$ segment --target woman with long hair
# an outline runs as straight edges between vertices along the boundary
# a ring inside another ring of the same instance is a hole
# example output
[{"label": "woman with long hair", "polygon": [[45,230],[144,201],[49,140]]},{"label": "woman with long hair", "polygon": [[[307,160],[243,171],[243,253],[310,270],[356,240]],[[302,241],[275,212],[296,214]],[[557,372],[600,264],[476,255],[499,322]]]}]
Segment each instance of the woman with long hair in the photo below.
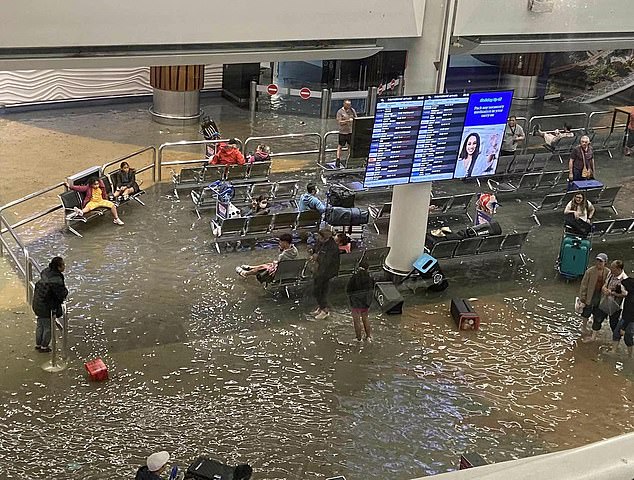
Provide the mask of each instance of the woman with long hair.
[{"label": "woman with long hair", "polygon": [[472,132],[465,139],[458,157],[458,161],[456,167],[454,175],[455,178],[462,178],[471,176],[480,152],[481,140],[478,133]]},{"label": "woman with long hair", "polygon": [[569,226],[574,232],[583,235],[588,235],[592,229],[591,220],[595,212],[595,209],[591,203],[586,199],[585,195],[581,190],[575,193],[573,198],[566,206],[564,210],[564,215],[565,225]]}]

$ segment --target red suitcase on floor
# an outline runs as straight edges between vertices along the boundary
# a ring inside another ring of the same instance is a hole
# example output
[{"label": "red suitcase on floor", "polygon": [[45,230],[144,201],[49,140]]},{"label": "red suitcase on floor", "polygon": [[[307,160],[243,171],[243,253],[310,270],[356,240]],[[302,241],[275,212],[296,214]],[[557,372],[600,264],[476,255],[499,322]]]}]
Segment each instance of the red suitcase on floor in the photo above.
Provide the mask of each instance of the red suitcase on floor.
[{"label": "red suitcase on floor", "polygon": [[475,312],[467,299],[454,298],[451,302],[451,309],[450,307],[451,314],[457,325],[460,330],[479,330],[480,322],[479,315]]}]

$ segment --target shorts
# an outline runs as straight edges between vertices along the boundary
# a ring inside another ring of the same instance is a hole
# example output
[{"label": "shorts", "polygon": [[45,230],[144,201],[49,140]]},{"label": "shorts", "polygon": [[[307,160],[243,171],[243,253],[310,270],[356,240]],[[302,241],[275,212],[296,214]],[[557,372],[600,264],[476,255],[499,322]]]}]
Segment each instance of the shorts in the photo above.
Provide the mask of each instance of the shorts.
[{"label": "shorts", "polygon": [[347,134],[339,133],[338,140],[338,144],[341,146],[345,146],[350,144],[352,135],[351,133]]},{"label": "shorts", "polygon": [[93,201],[89,201],[87,205],[83,208],[88,208],[89,210],[87,211],[91,211],[101,207],[111,209],[114,205],[114,203],[110,201],[106,200],[102,200],[98,202]]},{"label": "shorts", "polygon": [[123,185],[119,188],[125,187],[126,189],[128,188],[132,188],[134,193],[135,194],[139,192],[140,190],[140,188],[136,181],[131,184],[132,185],[124,186]]},{"label": "shorts", "polygon": [[369,308],[352,308],[351,310],[352,314],[358,314],[362,315],[363,314],[367,314],[369,310]]}]

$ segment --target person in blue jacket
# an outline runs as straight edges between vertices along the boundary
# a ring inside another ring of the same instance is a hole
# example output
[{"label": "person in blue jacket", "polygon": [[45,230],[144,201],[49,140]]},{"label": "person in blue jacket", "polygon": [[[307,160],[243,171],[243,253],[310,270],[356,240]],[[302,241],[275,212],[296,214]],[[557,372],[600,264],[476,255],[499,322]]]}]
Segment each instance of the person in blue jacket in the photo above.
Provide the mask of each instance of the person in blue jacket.
[{"label": "person in blue jacket", "polygon": [[307,186],[307,192],[301,195],[298,205],[299,212],[310,210],[315,210],[323,214],[325,212],[326,208],[325,204],[320,200],[316,197],[317,191],[316,185],[313,183],[309,183]]}]

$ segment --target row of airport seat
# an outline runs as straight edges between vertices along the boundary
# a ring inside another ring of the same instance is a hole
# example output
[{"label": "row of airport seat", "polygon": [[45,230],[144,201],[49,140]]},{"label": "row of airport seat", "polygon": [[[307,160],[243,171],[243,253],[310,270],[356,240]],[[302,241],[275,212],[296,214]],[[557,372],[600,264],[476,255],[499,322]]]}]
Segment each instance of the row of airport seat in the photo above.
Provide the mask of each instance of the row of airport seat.
[{"label": "row of airport seat", "polygon": [[[454,216],[465,215],[472,221],[469,209],[472,203],[475,193],[469,193],[465,194],[461,194],[445,196],[431,197],[430,202],[429,217]],[[374,227],[377,233],[381,233],[378,225],[378,221],[383,220],[388,220],[391,214],[392,202],[386,202],[382,204],[369,205],[368,209],[373,222]]]},{"label": "row of airport seat", "polygon": [[568,173],[561,170],[554,171],[532,172],[522,174],[518,179],[510,179],[506,181],[499,182],[493,179],[488,179],[487,182],[489,189],[496,194],[522,192],[538,190],[550,190],[558,188],[564,188],[568,182]]},{"label": "row of airport seat", "polygon": [[197,188],[218,181],[228,181],[235,185],[268,182],[271,169],[271,163],[270,161],[241,165],[211,165],[202,160],[200,164],[194,167],[187,167],[183,168],[178,172],[172,170],[172,179],[174,194],[178,198],[180,190],[187,190]]},{"label": "row of airport seat", "polygon": [[528,236],[528,232],[514,233],[481,237],[473,237],[457,240],[440,240],[435,242],[429,250],[429,254],[438,260],[442,259],[447,260],[458,258],[471,258],[488,254],[495,254],[518,255],[523,263],[526,263],[522,249]]},{"label": "row of airport seat", "polygon": [[[536,221],[537,225],[541,225],[537,214],[541,212],[550,212],[557,211],[569,203],[572,199],[580,191],[567,191],[569,192],[552,193],[548,194],[538,203],[530,201],[527,202],[533,210],[531,217]],[[618,212],[614,205],[617,196],[622,186],[607,187],[590,189],[581,191],[586,195],[586,200],[590,201],[595,208],[608,208],[618,215]]]},{"label": "row of airport seat", "polygon": [[[292,179],[287,181],[255,183],[251,184],[232,184],[233,192],[233,196],[232,203],[238,207],[248,205],[260,196],[267,197],[270,201],[287,202],[293,207],[297,207],[298,183]],[[194,206],[194,210],[200,220],[200,212],[207,210],[215,210],[217,202],[217,192],[212,184],[192,190],[190,194]]]},{"label": "row of airport seat", "polygon": [[[78,237],[83,237],[74,226],[80,223],[87,223],[103,216],[109,209],[101,207],[81,215],[76,213],[75,208],[82,209],[83,198],[79,191],[72,190],[68,190],[58,196],[64,210],[65,223],[66,229]],[[146,205],[139,197],[145,193],[144,189],[139,191],[131,195],[125,200],[120,196],[116,205],[121,205],[133,200],[142,205]],[[102,175],[98,178],[103,182],[108,196],[113,195],[113,183],[108,175]],[[83,183],[87,183],[88,178],[86,178]],[[114,172],[109,175],[114,175]]]},{"label": "row of airport seat", "polygon": [[594,237],[600,237],[603,239],[615,237],[621,237],[625,235],[634,233],[634,217],[628,218],[597,221],[593,222],[591,236]]},{"label": "row of airport seat", "polygon": [[[290,299],[289,288],[300,286],[311,278],[308,274],[310,270],[308,259],[296,259],[294,260],[286,260],[278,264],[277,269],[272,280],[264,284],[265,291],[275,291],[283,289]],[[337,277],[343,277],[351,275],[358,269],[359,264],[363,261],[367,263],[369,272],[373,273],[382,271],[385,259],[389,253],[391,247],[381,247],[377,248],[354,250],[346,254],[342,253],[339,257],[339,268]]]},{"label": "row of airport seat", "polygon": [[289,232],[301,230],[310,231],[317,231],[321,225],[322,214],[314,209],[300,212],[285,212],[268,215],[257,215],[249,217],[240,217],[221,219],[211,219],[211,226],[214,245],[218,253],[220,253],[220,243],[242,242],[248,240],[261,240],[272,237],[277,232]]}]

